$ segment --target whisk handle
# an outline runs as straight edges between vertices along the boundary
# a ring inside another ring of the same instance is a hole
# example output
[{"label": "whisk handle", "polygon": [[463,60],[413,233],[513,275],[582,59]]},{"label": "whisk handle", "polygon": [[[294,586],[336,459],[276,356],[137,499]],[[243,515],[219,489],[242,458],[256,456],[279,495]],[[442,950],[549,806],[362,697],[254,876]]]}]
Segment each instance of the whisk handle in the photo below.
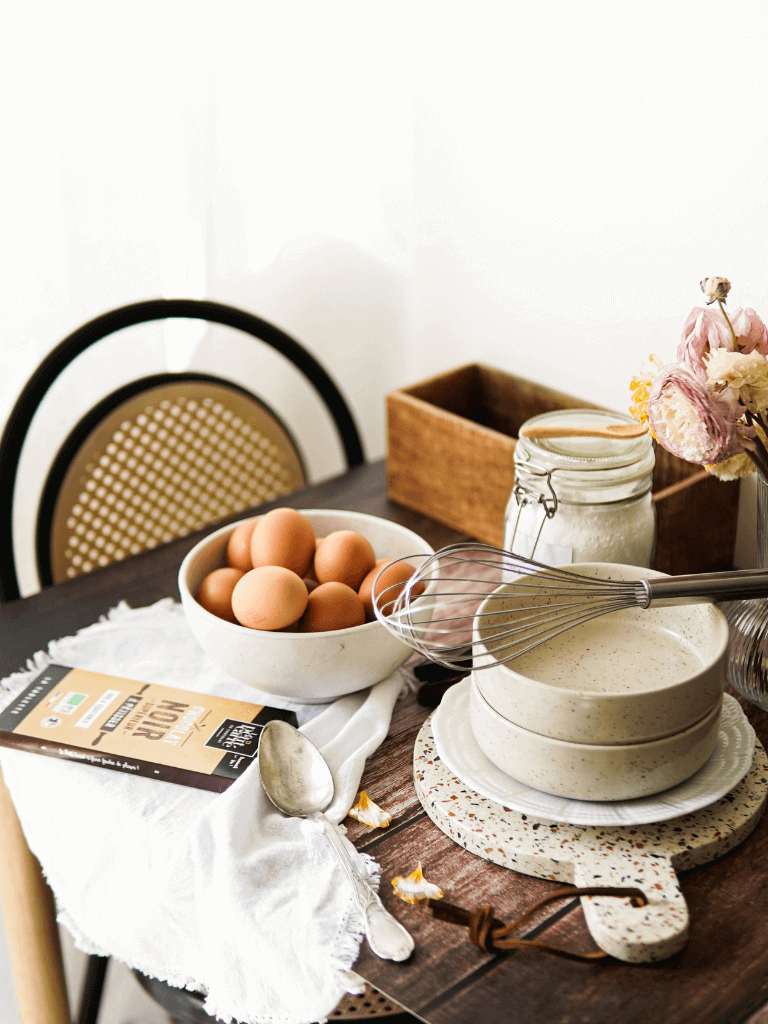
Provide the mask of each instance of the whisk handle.
[{"label": "whisk handle", "polygon": [[707,601],[746,600],[768,597],[768,570],[762,569],[748,570],[647,579],[642,581],[646,596],[644,606],[658,605],[702,603]]}]

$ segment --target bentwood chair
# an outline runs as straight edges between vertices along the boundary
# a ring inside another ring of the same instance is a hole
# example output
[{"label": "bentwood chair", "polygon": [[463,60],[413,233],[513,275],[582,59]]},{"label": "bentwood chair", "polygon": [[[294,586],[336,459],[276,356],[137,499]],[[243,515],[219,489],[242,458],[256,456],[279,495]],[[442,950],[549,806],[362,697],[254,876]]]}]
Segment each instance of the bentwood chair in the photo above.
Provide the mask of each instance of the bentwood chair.
[{"label": "bentwood chair", "polygon": [[[188,371],[157,373],[135,379],[100,399],[70,431],[51,464],[37,509],[36,556],[41,586],[66,579],[178,537],[224,517],[294,490],[307,482],[303,456],[291,430],[283,424],[260,387],[244,387],[223,375]],[[346,401],[324,368],[300,343],[275,326],[245,311],[208,300],[161,299],[135,303],[103,314],[69,335],[42,362],[20,395],[8,419],[0,444],[0,597],[5,601],[20,596],[13,525],[19,461],[38,407],[57,380],[81,354],[106,337],[136,325],[171,318],[197,319],[233,328],[281,354],[316,391],[336,427],[348,468],[364,462],[361,440]]]},{"label": "bentwood chair", "polygon": [[[60,582],[184,535],[223,518],[295,490],[308,482],[303,454],[292,432],[280,419],[259,387],[245,387],[223,375],[189,371],[155,373],[135,379],[102,397],[71,429],[51,462],[37,508],[35,535],[37,573],[41,587]],[[159,299],[135,303],[101,315],[66,337],[43,361],[24,388],[9,417],[0,444],[0,600],[20,597],[13,529],[18,466],[36,411],[54,384],[81,354],[108,336],[142,323],[173,318],[201,320],[231,328],[280,353],[315,390],[334,425],[349,469],[365,461],[359,434],[345,399],[322,365],[298,341],[268,322],[242,310],[209,300]],[[68,1019],[53,901],[36,861],[27,846],[4,785],[0,793],[0,826],[3,830],[2,881],[4,903],[25,909],[23,922],[17,917],[8,941],[15,974],[29,968],[31,958],[45,965],[45,983],[29,974],[20,1001],[23,1018],[53,1024]],[[139,975],[147,992],[179,1021],[208,1021],[200,997]],[[92,955],[88,963],[77,1024],[96,1024],[108,959]],[[370,988],[362,1000],[345,1000],[335,1015],[347,1019],[399,1013],[399,1009]]]}]

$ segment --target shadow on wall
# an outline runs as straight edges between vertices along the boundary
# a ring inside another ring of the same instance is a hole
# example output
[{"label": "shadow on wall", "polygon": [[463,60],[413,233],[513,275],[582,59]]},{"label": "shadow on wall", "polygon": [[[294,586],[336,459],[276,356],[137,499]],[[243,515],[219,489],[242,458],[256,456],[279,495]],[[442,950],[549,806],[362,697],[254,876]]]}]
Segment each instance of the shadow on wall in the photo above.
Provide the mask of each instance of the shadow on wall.
[{"label": "shadow on wall", "polygon": [[384,262],[355,244],[330,235],[310,234],[296,237],[284,245],[272,262],[260,271],[236,281],[222,280],[211,288],[217,298],[252,311],[276,323],[308,347],[330,373],[353,409],[369,460],[385,455],[385,393],[413,380],[415,363],[413,355],[410,290],[403,251],[401,265]]}]

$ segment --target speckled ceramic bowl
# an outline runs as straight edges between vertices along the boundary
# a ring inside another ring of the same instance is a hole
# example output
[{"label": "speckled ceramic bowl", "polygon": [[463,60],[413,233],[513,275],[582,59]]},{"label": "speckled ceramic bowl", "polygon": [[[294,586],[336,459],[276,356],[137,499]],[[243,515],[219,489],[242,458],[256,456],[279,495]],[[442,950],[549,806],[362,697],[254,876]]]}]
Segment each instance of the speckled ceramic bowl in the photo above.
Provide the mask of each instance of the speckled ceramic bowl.
[{"label": "speckled ceramic bowl", "polygon": [[[497,662],[477,673],[477,686],[483,698],[499,715],[528,731],[569,742],[599,744],[637,744],[673,735],[701,721],[721,700],[726,677],[729,632],[724,614],[712,603],[627,609],[594,619],[508,663]],[[604,563],[582,563],[562,567],[583,575],[607,579],[638,579],[662,574],[633,566]],[[505,607],[495,597],[481,605],[476,622],[475,639],[481,643],[489,620],[483,617],[485,609]],[[490,641],[484,650],[492,652]]]},{"label": "speckled ceramic bowl", "polygon": [[646,743],[617,745],[573,743],[539,735],[515,725],[497,713],[482,697],[475,672],[472,679],[470,701],[470,721],[475,738],[488,759],[513,779],[540,791],[576,800],[601,801],[629,800],[664,791],[690,778],[707,761],[717,742],[722,699],[703,719],[682,732]]}]

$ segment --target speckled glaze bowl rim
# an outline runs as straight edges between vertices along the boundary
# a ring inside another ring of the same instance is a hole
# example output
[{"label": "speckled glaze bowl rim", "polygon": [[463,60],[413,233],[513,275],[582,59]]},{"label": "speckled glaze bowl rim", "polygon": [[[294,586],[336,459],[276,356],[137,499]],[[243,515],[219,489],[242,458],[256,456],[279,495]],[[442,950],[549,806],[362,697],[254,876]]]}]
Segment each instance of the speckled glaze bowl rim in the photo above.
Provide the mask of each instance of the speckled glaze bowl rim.
[{"label": "speckled glaze bowl rim", "polygon": [[[515,680],[521,680],[533,687],[539,687],[565,700],[586,698],[593,701],[610,703],[619,702],[631,703],[635,699],[653,694],[663,695],[678,689],[694,687],[699,679],[727,657],[729,641],[729,626],[724,613],[713,603],[688,604],[690,609],[705,608],[715,613],[714,617],[721,635],[716,654],[695,672],[680,679],[676,679],[661,685],[642,690],[608,692],[566,688],[516,672],[512,667],[513,663],[493,662],[481,671],[501,671]],[[615,569],[624,568],[643,574],[635,578],[654,577],[670,577],[666,573],[620,563],[606,563],[591,561],[557,567],[568,570],[582,567],[605,566]],[[483,613],[482,609],[491,598],[487,597],[478,608],[475,618],[479,620]],[[510,581],[501,585],[494,593],[502,591],[514,581]],[[483,651],[492,659],[492,653],[482,644]]]},{"label": "speckled glaze bowl rim", "polygon": [[662,748],[666,744],[681,740],[698,729],[707,729],[711,724],[711,720],[716,714],[719,718],[722,706],[722,698],[702,717],[684,729],[662,737],[638,743],[624,744],[590,744],[563,740],[526,729],[505,718],[491,706],[481,693],[474,673],[470,675],[471,698],[479,702],[480,709],[497,725],[509,732],[519,734],[523,737],[543,746],[608,756],[614,755],[624,757],[631,755],[633,751],[647,753],[654,747]]},{"label": "speckled glaze bowl rim", "polygon": [[[239,636],[259,636],[268,642],[285,643],[287,638],[302,643],[316,642],[318,637],[339,638],[352,634],[357,637],[384,628],[376,619],[359,625],[336,630],[310,633],[276,630],[260,630],[230,622],[215,615],[200,605],[187,582],[193,564],[206,549],[220,542],[221,538],[230,534],[244,522],[261,518],[265,513],[258,513],[221,527],[198,542],[185,556],[180,565],[178,573],[178,587],[183,602],[185,597],[195,605],[196,611],[226,631]],[[387,524],[418,539],[423,550],[412,553],[414,557],[434,554],[433,549],[411,529],[391,520],[365,513],[348,510],[314,508],[310,509],[295,509],[306,516],[321,515],[355,522],[368,521]],[[351,529],[353,525],[349,522],[338,529]]]}]

